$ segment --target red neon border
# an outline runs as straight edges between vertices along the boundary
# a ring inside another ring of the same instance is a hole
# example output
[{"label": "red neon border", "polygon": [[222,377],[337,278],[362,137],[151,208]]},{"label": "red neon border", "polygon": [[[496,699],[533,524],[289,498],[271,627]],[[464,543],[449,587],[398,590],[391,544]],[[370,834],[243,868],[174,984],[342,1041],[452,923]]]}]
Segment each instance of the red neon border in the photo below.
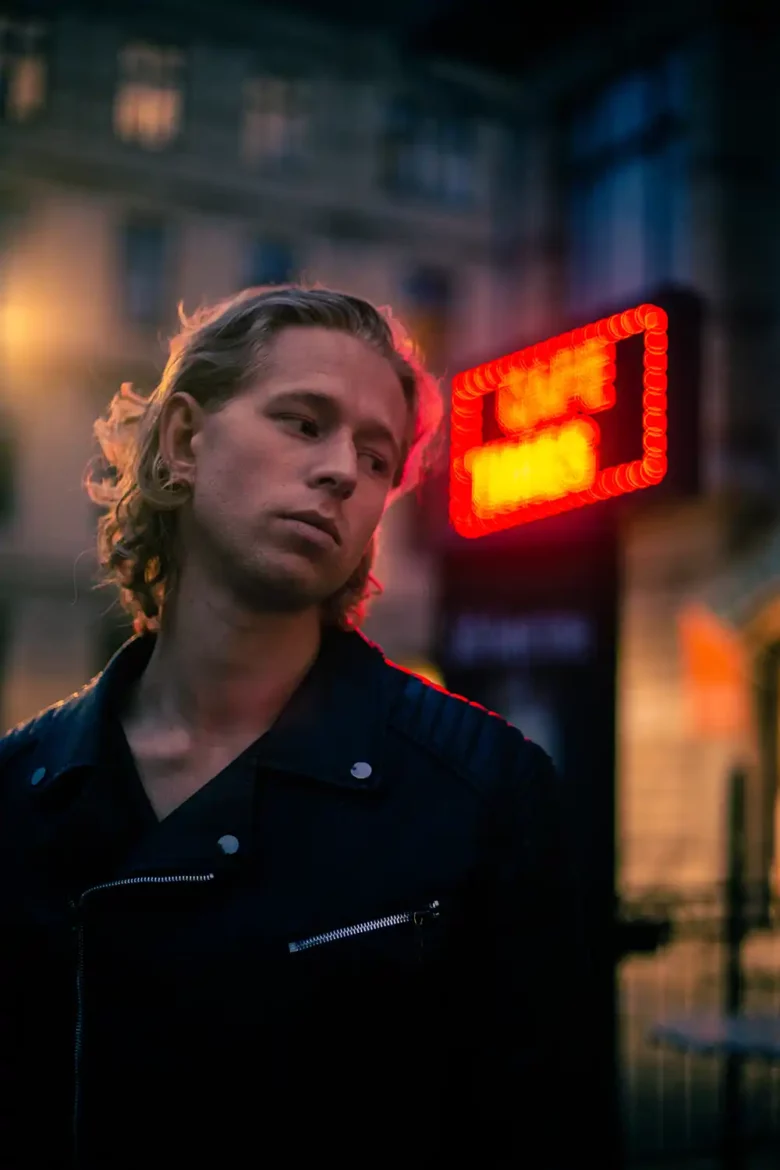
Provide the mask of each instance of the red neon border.
[{"label": "red neon border", "polygon": [[[653,304],[643,304],[458,374],[453,380],[450,425],[450,522],[461,536],[475,538],[657,484],[664,478],[667,470],[667,313]],[[592,487],[554,500],[524,505],[488,518],[477,517],[472,510],[471,476],[464,466],[464,455],[471,449],[483,445],[483,397],[500,386],[513,369],[526,368],[536,359],[548,360],[556,352],[596,338],[615,343],[640,333],[644,333],[643,422],[643,455],[641,459],[602,469]]]}]

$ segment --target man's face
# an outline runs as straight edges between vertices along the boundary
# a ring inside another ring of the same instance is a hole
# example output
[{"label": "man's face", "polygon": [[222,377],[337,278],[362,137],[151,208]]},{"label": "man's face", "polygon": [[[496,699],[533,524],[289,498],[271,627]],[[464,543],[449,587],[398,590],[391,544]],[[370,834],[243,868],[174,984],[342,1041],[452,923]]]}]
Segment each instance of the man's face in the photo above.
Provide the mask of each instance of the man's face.
[{"label": "man's face", "polygon": [[217,412],[204,414],[191,442],[193,491],[191,510],[184,523],[185,554],[205,558],[250,608],[296,610],[320,603],[339,590],[355,570],[379,522],[399,465],[410,416],[400,382],[390,363],[367,344],[343,332],[317,327],[290,327],[273,340],[267,368],[249,388],[231,399]]}]

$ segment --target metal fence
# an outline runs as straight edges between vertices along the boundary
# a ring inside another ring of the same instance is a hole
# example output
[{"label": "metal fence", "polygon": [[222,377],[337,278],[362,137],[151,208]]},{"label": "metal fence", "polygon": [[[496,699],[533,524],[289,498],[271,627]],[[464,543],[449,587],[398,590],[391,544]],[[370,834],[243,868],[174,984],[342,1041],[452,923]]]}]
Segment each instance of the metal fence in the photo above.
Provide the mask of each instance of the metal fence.
[{"label": "metal fence", "polygon": [[[735,932],[733,899],[727,886],[681,895],[661,892],[623,901],[623,914],[630,919],[666,924],[667,932],[654,954],[630,954],[623,959],[618,972],[623,1126],[627,1165],[696,1165],[696,1159],[715,1155],[720,1148],[729,1102],[726,1059],[717,1055],[696,1055],[675,1051],[652,1040],[652,1029],[669,1018],[725,1010],[734,978],[735,937],[738,941],[741,1013],[780,1016],[780,900],[769,898],[765,888],[741,891]],[[780,1064],[745,1058],[737,1070],[744,1147],[756,1155],[780,1156]]]}]

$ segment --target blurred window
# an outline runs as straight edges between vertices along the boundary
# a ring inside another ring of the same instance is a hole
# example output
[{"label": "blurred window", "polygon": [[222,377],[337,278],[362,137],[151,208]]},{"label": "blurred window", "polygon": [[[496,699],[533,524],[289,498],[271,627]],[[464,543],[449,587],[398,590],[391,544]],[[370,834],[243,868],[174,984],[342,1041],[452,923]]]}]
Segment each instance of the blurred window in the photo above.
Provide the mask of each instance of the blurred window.
[{"label": "blurred window", "polygon": [[598,310],[615,301],[634,298],[662,283],[673,282],[684,284],[690,281],[689,151],[687,126],[686,61],[674,53],[652,68],[631,72],[606,88],[596,98],[578,109],[567,129],[567,214],[570,248],[568,291],[569,307],[576,311]]},{"label": "blurred window", "polygon": [[293,249],[285,242],[262,239],[255,239],[249,249],[247,269],[245,274],[246,284],[251,287],[257,286],[287,284],[295,278],[295,260]]},{"label": "blurred window", "polygon": [[45,106],[47,83],[46,36],[44,28],[37,24],[19,21],[0,15],[0,117],[6,121],[23,122],[39,112]]},{"label": "blurred window", "polygon": [[304,157],[308,142],[311,103],[309,86],[300,79],[278,76],[264,76],[247,79],[244,89],[244,114],[242,132],[242,156],[248,164],[284,164],[298,162]]},{"label": "blurred window", "polygon": [[398,99],[391,104],[381,146],[381,164],[382,182],[386,189],[396,194],[424,197],[446,205],[467,206],[475,201],[477,174],[477,134],[475,125],[469,118],[435,113],[413,101]]},{"label": "blurred window", "polygon": [[446,363],[450,338],[453,301],[453,281],[450,273],[443,269],[431,266],[419,266],[411,272],[405,284],[404,301],[407,312],[407,324],[416,343],[420,346],[426,362],[436,373],[443,373]]},{"label": "blurred window", "polygon": [[181,129],[183,108],[182,76],[184,60],[182,50],[138,43],[126,46],[121,52],[119,59],[119,76],[114,109],[114,123],[117,136],[127,142],[135,142],[150,150],[162,149],[171,143],[178,135]]},{"label": "blurred window", "polygon": [[124,306],[129,319],[138,324],[158,324],[164,319],[167,308],[168,233],[165,223],[155,217],[140,216],[130,218],[122,227],[122,273]]}]

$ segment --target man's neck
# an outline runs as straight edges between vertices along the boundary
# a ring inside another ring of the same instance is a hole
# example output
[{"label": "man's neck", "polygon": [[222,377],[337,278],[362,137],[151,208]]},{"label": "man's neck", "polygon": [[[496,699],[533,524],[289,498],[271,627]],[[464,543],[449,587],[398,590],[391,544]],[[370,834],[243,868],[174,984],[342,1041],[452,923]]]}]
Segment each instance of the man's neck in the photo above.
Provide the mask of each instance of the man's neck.
[{"label": "man's neck", "polygon": [[249,733],[261,734],[275,720],[313,664],[320,646],[320,615],[315,609],[293,614],[262,614],[242,612],[231,601],[198,598],[180,592],[165,616],[149,663],[130,702],[132,719],[187,731],[197,738],[216,739]]}]

